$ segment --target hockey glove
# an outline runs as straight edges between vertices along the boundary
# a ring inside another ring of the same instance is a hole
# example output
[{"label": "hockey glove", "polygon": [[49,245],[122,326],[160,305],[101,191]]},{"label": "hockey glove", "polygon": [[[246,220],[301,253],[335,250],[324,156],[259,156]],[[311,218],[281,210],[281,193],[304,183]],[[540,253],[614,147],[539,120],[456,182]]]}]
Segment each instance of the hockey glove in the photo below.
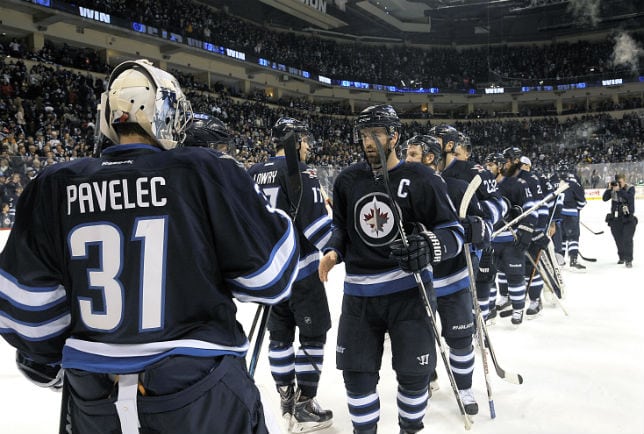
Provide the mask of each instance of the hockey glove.
[{"label": "hockey glove", "polygon": [[410,272],[418,272],[425,268],[431,262],[440,262],[442,255],[442,245],[439,239],[432,231],[414,232],[407,237],[408,245],[404,245],[401,239],[394,241],[390,246],[390,257],[396,260],[403,271]]},{"label": "hockey glove", "polygon": [[522,252],[526,251],[532,241],[533,233],[533,229],[524,225],[520,225],[516,232],[515,247]]},{"label": "hockey glove", "polygon": [[460,221],[465,231],[464,242],[472,244],[475,249],[481,250],[490,246],[491,233],[490,228],[483,220],[483,219],[477,216],[467,216]]},{"label": "hockey glove", "polygon": [[48,365],[35,362],[19,351],[16,351],[16,363],[19,370],[28,380],[40,387],[50,388],[58,392],[63,386],[63,369],[58,365]]},{"label": "hockey glove", "polygon": [[504,211],[503,219],[509,221],[515,217],[517,216],[516,211],[513,211],[513,208],[518,206],[513,206],[510,200],[504,196],[501,196],[502,201],[503,201],[505,206],[504,207],[505,213]]},{"label": "hockey glove", "polygon": [[476,278],[477,281],[485,281],[483,282],[493,281],[495,276],[496,276],[494,264],[494,252],[492,248],[488,248],[482,251],[481,257],[479,261],[479,269]]},{"label": "hockey glove", "polygon": [[523,214],[523,209],[521,206],[517,205],[513,205],[508,208],[507,218],[506,219],[507,221],[511,221]]},{"label": "hockey glove", "polygon": [[537,231],[533,237],[532,242],[536,248],[540,250],[544,250],[547,249],[550,240],[543,231]]}]

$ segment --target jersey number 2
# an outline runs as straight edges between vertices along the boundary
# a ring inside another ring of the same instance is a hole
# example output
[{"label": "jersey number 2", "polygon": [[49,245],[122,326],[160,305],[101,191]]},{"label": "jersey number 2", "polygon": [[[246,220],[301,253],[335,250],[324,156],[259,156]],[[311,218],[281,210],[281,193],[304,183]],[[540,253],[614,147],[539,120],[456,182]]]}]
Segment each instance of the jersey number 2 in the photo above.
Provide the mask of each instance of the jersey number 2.
[{"label": "jersey number 2", "polygon": [[[123,234],[119,228],[109,223],[96,223],[74,227],[69,236],[69,245],[72,259],[87,259],[88,247],[93,245],[99,247],[100,268],[87,270],[88,288],[102,292],[103,310],[96,309],[91,298],[79,297],[80,316],[87,327],[94,330],[110,332],[114,330],[121,324],[124,314],[124,288],[119,279],[123,264]],[[163,315],[165,284],[165,262],[167,231],[167,217],[154,217],[136,219],[131,242],[141,242],[139,302],[139,330],[144,331],[157,330],[163,326]]]}]

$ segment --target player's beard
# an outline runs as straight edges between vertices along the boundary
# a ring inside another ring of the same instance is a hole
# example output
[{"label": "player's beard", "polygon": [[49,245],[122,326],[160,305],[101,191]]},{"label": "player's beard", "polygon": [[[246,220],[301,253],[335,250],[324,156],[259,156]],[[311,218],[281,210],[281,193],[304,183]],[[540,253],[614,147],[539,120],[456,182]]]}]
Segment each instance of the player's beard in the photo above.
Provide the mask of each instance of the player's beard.
[{"label": "player's beard", "polygon": [[[365,152],[366,157],[368,163],[373,171],[378,171],[382,169],[382,164],[379,153],[376,149],[375,151],[371,152]],[[387,150],[385,150],[385,156],[389,155],[388,154]]]},{"label": "player's beard", "polygon": [[501,174],[505,177],[510,177],[514,175],[517,171],[519,164],[517,163],[513,163],[510,167],[506,169],[504,165],[501,169]]}]

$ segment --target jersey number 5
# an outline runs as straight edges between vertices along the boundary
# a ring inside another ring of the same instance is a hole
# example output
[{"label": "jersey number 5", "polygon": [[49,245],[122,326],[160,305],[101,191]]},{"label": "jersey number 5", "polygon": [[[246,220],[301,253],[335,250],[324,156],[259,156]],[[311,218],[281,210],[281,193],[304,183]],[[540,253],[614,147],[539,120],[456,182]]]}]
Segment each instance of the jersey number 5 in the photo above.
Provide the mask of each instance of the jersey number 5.
[{"label": "jersey number 5", "polygon": [[[73,228],[69,235],[69,246],[72,260],[87,259],[89,246],[98,246],[100,262],[99,268],[87,270],[88,288],[102,292],[103,310],[96,309],[91,298],[78,297],[81,319],[87,327],[94,330],[107,332],[115,330],[123,321],[124,311],[124,288],[119,279],[123,264],[123,234],[118,227],[110,223],[94,223]],[[167,217],[137,218],[131,242],[141,242],[139,302],[139,329],[143,331],[155,330],[161,328],[164,320],[163,313],[165,285],[165,262],[167,231]]]}]

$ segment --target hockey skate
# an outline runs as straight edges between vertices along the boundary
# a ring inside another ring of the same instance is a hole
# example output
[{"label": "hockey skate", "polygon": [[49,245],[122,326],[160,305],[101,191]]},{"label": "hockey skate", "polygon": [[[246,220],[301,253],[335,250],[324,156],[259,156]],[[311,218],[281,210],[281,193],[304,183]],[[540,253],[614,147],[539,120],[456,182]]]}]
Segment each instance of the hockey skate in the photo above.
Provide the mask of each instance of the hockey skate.
[{"label": "hockey skate", "polygon": [[533,319],[537,317],[540,313],[542,310],[543,306],[540,298],[536,299],[538,300],[531,300],[529,304],[528,308],[526,311],[526,315],[527,319]]},{"label": "hockey skate", "polygon": [[582,271],[586,269],[587,268],[583,265],[577,262],[577,258],[575,257],[574,257],[570,259],[570,267],[573,271],[577,270],[578,271]]},{"label": "hockey skate", "polygon": [[291,420],[290,432],[295,433],[302,433],[314,431],[326,428],[332,425],[332,420],[333,414],[331,410],[326,410],[322,409],[315,399],[301,395],[301,391],[298,390],[294,408],[293,416]]},{"label": "hockey skate", "polygon": [[496,323],[495,319],[497,316],[497,310],[496,306],[492,306],[485,320],[486,325],[490,326],[495,324]]},{"label": "hockey skate", "polygon": [[516,326],[520,325],[522,323],[523,319],[523,313],[524,315],[523,309],[514,309],[512,313],[511,319],[511,323]]},{"label": "hockey skate", "polygon": [[280,403],[282,415],[283,420],[285,421],[290,431],[292,424],[292,417],[294,410],[295,400],[295,396],[294,385],[290,384],[292,385],[276,386],[280,396]]},{"label": "hockey skate", "polygon": [[474,415],[478,414],[479,408],[478,410],[478,405],[475,399],[471,388],[469,389],[458,390],[459,395],[463,403],[466,414],[470,415]]},{"label": "hockey skate", "polygon": [[626,261],[625,264],[626,268],[632,268],[632,261]]},{"label": "hockey skate", "polygon": [[496,303],[496,309],[499,313],[500,312],[509,308],[510,308],[511,304],[510,300],[509,300],[508,296],[501,295],[497,298]]}]

